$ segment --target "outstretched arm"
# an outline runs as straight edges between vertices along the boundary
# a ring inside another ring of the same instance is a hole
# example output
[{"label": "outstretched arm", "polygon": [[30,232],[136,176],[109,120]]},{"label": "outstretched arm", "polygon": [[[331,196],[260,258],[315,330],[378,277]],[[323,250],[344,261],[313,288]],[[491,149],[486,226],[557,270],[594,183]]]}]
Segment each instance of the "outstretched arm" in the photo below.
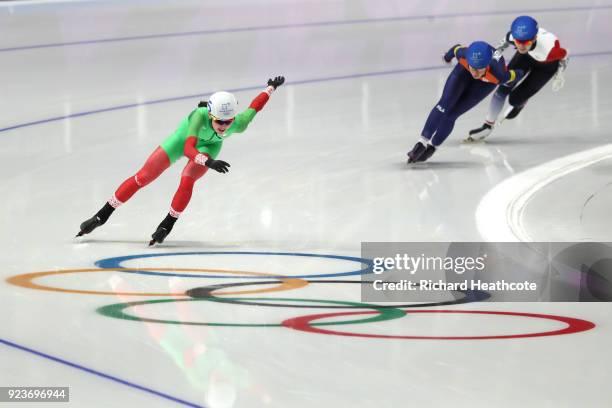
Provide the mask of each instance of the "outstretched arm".
[{"label": "outstretched arm", "polygon": [[257,112],[261,111],[269,99],[271,95],[276,89],[284,83],[285,79],[283,76],[278,76],[273,79],[269,79],[267,83],[267,87],[253,99],[248,109],[235,116],[235,122],[236,132],[243,132],[255,116]]},{"label": "outstretched arm", "polygon": [[258,113],[264,107],[272,93],[276,90],[276,88],[284,83],[285,78],[282,76],[278,76],[273,79],[268,80],[266,89],[259,94],[251,103],[249,107],[253,109]]}]

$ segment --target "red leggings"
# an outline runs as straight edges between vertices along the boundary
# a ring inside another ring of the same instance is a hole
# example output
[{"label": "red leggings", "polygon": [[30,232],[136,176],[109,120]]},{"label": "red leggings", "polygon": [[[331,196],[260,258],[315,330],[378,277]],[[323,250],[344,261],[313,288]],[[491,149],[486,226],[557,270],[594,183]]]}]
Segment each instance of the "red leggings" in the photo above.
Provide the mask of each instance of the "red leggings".
[{"label": "red leggings", "polygon": [[[170,162],[167,154],[161,147],[157,147],[154,152],[150,155],[141,169],[133,176],[125,180],[116,191],[114,197],[108,202],[115,208],[127,201],[141,188],[152,182],[170,166]],[[182,171],[180,184],[173,198],[170,213],[176,217],[186,208],[191,198],[195,181],[202,177],[209,168],[198,164],[190,160]]]}]

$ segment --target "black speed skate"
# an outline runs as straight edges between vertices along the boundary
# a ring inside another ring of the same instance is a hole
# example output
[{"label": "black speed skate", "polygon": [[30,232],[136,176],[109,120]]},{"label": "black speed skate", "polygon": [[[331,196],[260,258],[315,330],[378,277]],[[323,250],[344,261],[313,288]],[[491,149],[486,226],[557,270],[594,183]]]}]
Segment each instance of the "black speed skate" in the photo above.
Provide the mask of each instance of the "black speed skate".
[{"label": "black speed skate", "polygon": [[149,243],[149,246],[153,246],[157,243],[161,244],[163,242],[170,232],[171,231],[163,227],[159,226],[156,231],[152,234],[152,238]]},{"label": "black speed skate", "polygon": [[148,246],[152,246],[157,243],[162,244],[171,231],[177,219],[169,214],[168,214],[164,220],[160,223],[156,230],[152,235]]},{"label": "black speed skate", "polygon": [[468,137],[462,140],[467,143],[473,142],[482,141],[492,133],[493,127],[491,124],[485,122],[481,127],[470,130]]},{"label": "black speed skate", "polygon": [[107,202],[94,216],[88,219],[80,224],[80,230],[76,236],[76,237],[80,237],[87,234],[91,233],[95,229],[105,223],[115,209]]},{"label": "black speed skate", "polygon": [[419,157],[418,162],[424,162],[430,158],[435,152],[436,151],[436,147],[430,144],[428,144],[423,154]]},{"label": "black speed skate", "polygon": [[426,151],[426,147],[423,143],[419,141],[415,145],[411,151],[407,153],[408,158],[407,163],[408,164],[414,163],[419,161],[420,156]]},{"label": "black speed skate", "polygon": [[103,225],[103,223],[101,219],[96,215],[91,218],[83,222],[80,226],[80,230],[76,236],[76,237],[80,237],[86,234],[87,234],[91,233],[94,229],[102,225]]},{"label": "black speed skate", "polygon": [[408,159],[407,163],[409,164],[413,163],[424,162],[430,158],[436,151],[436,147],[429,143],[425,146],[422,142],[418,142],[414,147],[412,151],[408,153]]}]

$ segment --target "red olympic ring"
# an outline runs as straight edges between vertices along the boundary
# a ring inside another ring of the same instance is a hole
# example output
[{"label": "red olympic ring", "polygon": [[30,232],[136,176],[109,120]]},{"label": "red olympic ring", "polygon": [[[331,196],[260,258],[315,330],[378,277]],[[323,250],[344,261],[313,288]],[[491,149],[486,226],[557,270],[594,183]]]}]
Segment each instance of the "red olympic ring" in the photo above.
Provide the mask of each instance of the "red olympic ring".
[{"label": "red olympic ring", "polygon": [[354,337],[413,340],[477,340],[510,339],[551,336],[577,333],[589,330],[595,327],[594,323],[584,320],[575,318],[553,315],[513,312],[491,311],[453,310],[404,310],[407,315],[419,313],[442,313],[465,314],[477,314],[494,315],[515,316],[544,319],[558,321],[567,324],[567,327],[557,330],[542,332],[507,335],[479,336],[405,336],[361,333],[353,333],[327,329],[320,326],[314,327],[310,324],[316,320],[332,317],[379,313],[368,311],[331,313],[307,315],[288,319],[282,322],[283,326],[296,330],[314,333]]}]

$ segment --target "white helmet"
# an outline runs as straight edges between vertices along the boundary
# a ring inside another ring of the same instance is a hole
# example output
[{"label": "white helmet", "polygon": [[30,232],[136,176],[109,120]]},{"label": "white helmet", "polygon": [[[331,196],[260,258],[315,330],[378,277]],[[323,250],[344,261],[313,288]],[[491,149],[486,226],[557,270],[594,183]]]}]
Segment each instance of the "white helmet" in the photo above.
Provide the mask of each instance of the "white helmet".
[{"label": "white helmet", "polygon": [[234,118],[237,113],[237,107],[238,103],[234,95],[228,92],[221,91],[213,94],[210,97],[207,104],[209,113],[216,119],[222,120],[226,120]]}]

